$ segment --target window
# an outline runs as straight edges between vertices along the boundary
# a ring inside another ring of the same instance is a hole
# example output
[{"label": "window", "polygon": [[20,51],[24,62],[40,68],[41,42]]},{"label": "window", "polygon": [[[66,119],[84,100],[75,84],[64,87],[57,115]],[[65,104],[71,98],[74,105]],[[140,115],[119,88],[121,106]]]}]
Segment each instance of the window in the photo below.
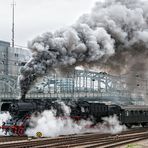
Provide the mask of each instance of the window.
[{"label": "window", "polygon": [[129,111],[126,111],[126,116],[129,116]]},{"label": "window", "polygon": [[5,57],[6,56],[4,52],[2,52],[2,55]]},{"label": "window", "polygon": [[3,53],[3,57],[6,57],[5,53],[4,55]]},{"label": "window", "polygon": [[143,111],[143,115],[146,115],[146,111]]},{"label": "window", "polygon": [[4,64],[5,63],[3,59],[1,62],[1,64]]},{"label": "window", "polygon": [[143,114],[143,113],[142,109],[140,112],[139,110],[139,114]]},{"label": "window", "polygon": [[25,62],[19,62],[18,66],[19,64],[19,66],[23,66],[27,63]]},{"label": "window", "polygon": [[135,115],[138,115],[138,111],[135,111]]},{"label": "window", "polygon": [[133,111],[130,112],[132,116],[134,113]]},{"label": "window", "polygon": [[85,111],[84,107],[81,107],[81,112],[85,112]]},{"label": "window", "polygon": [[18,57],[18,53],[15,53],[15,57]]},{"label": "window", "polygon": [[17,66],[19,65],[18,62],[13,63]]}]

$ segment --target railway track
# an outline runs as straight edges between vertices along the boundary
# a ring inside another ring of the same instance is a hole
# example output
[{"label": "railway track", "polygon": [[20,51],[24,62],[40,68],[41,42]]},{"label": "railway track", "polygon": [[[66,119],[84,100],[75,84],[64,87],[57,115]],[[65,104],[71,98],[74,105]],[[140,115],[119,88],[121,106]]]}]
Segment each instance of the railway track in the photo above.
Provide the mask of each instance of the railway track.
[{"label": "railway track", "polygon": [[[117,135],[105,134],[92,133],[88,134],[74,135],[65,136],[54,138],[48,138],[32,139],[28,140],[27,137],[6,137],[7,138],[9,139],[10,138],[10,141],[4,141],[2,143],[2,139],[1,138],[5,138],[4,137],[0,137],[0,144],[0,148],[27,148],[31,147],[38,148],[67,148],[65,147],[74,148],[98,148],[96,147],[103,148],[109,148],[113,147],[114,148],[119,146],[125,144],[141,140],[146,139],[148,138],[148,128],[143,128],[145,129],[137,129],[123,132],[123,133]],[[14,140],[11,139],[15,138],[14,139]]]},{"label": "railway track", "polygon": [[0,143],[7,142],[14,141],[27,140],[28,138],[26,136],[22,137],[14,136],[0,136]]}]

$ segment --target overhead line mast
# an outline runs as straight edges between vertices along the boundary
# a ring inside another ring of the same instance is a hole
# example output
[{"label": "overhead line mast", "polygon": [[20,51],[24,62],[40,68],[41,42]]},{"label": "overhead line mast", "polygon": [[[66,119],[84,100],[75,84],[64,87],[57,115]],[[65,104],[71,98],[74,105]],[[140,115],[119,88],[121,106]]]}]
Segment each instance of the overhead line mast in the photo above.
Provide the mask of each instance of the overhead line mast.
[{"label": "overhead line mast", "polygon": [[13,0],[12,7],[12,47],[14,47],[14,32],[15,34],[14,29],[14,11],[15,5],[14,0]]}]

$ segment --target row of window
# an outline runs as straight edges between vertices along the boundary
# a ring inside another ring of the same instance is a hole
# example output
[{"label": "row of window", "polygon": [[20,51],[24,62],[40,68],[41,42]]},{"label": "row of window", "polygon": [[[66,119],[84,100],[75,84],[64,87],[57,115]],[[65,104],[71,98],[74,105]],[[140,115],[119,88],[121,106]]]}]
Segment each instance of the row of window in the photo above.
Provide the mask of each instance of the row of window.
[{"label": "row of window", "polygon": [[[16,57],[19,57],[19,54],[18,53],[14,53],[15,58]],[[6,57],[6,53],[2,52],[3,57]],[[12,53],[11,54],[12,56]]]},{"label": "row of window", "polygon": [[[24,56],[27,57],[28,60],[30,56],[28,56],[24,54],[22,54],[14,53],[14,57],[16,58]],[[0,56],[1,58],[5,58],[9,56],[5,53],[3,51],[1,55],[3,56]],[[10,56],[13,57],[13,53],[10,53]]]},{"label": "row of window", "polygon": [[132,115],[148,115],[148,111],[144,111],[140,110],[141,111],[126,111],[125,113],[127,116]]},{"label": "row of window", "polygon": [[[8,69],[8,74],[13,75],[11,74],[16,74],[14,75],[18,74],[19,70],[13,69],[9,70]],[[6,73],[3,69],[2,71],[1,69],[0,74],[6,74]]]},{"label": "row of window", "polygon": [[0,63],[0,65],[7,65],[5,64],[10,65],[23,66],[24,66],[26,62],[16,62],[6,63],[6,61],[2,60]]}]

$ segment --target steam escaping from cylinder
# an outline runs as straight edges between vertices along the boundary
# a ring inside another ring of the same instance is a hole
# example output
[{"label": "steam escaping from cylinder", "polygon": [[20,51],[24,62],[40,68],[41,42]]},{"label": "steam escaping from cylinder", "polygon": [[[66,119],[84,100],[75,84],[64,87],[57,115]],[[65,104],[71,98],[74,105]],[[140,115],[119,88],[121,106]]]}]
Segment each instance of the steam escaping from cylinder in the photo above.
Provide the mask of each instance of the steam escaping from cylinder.
[{"label": "steam escaping from cylinder", "polygon": [[[10,118],[11,120],[11,117],[9,113],[10,112],[0,112],[0,126],[2,126],[4,122],[7,122]],[[10,133],[4,133],[2,129],[0,129],[0,136],[4,136],[5,135]]]},{"label": "steam escaping from cylinder", "polygon": [[86,125],[90,125],[91,123],[90,121],[82,120],[77,123],[70,118],[68,117],[56,117],[55,114],[56,111],[54,110],[47,110],[37,116],[32,116],[30,124],[30,128],[27,129],[26,134],[26,135],[31,136],[36,136],[37,131],[42,133],[44,137],[56,137],[60,135],[64,135],[80,133],[80,132],[85,129]]},{"label": "steam escaping from cylinder", "polygon": [[61,106],[64,112],[64,116],[61,116],[57,117],[56,114],[56,110],[53,109],[44,111],[41,113],[37,115],[34,115],[31,117],[30,126],[26,131],[26,135],[29,136],[36,136],[37,131],[38,132],[41,132],[44,138],[45,137],[56,137],[60,135],[65,135],[74,134],[96,132],[103,133],[107,133],[114,134],[119,133],[125,130],[126,130],[125,126],[120,124],[116,115],[108,117],[105,117],[101,120],[103,120],[103,122],[98,124],[92,128],[90,128],[93,123],[93,122],[88,119],[86,120],[82,119],[77,121],[73,120],[70,116],[71,111],[69,107],[62,102],[57,102],[62,105]]},{"label": "steam escaping from cylinder", "polygon": [[[23,99],[31,86],[38,78],[43,76],[47,74],[56,68],[62,71],[69,68],[73,68],[79,65],[89,67],[96,66],[100,68],[106,68],[110,71],[118,73],[122,73],[124,71],[130,71],[130,68],[136,66],[138,61],[139,57],[147,58],[148,56],[148,2],[140,0],[107,0],[104,2],[97,2],[92,10],[90,14],[85,14],[79,18],[77,22],[68,28],[63,29],[56,31],[53,33],[47,32],[42,35],[37,37],[33,40],[28,43],[28,46],[32,52],[32,58],[20,71],[21,74],[19,79],[21,91],[21,96]],[[147,67],[144,67],[144,72],[147,71]],[[131,58],[133,62],[131,64]]]},{"label": "steam escaping from cylinder", "polygon": [[115,115],[111,116],[102,118],[103,122],[104,123],[101,123],[98,129],[103,133],[109,133],[114,134],[121,133],[121,132],[126,130],[126,126],[125,125],[121,125],[119,119],[118,121],[118,117]]},{"label": "steam escaping from cylinder", "polygon": [[56,116],[57,112],[57,110],[56,109],[46,110],[41,113],[37,115],[32,115],[30,123],[30,127],[27,129],[26,134],[26,135],[31,136],[36,136],[37,131],[42,133],[44,137],[55,137],[61,135],[66,135],[71,134],[80,133],[80,131],[84,130],[86,126],[87,125],[91,125],[92,123],[91,121],[87,120],[82,120],[78,122],[77,122],[70,118],[71,109],[64,103],[59,101],[57,102],[60,106],[61,104],[62,113],[63,111],[63,116],[59,116],[59,117]]}]

